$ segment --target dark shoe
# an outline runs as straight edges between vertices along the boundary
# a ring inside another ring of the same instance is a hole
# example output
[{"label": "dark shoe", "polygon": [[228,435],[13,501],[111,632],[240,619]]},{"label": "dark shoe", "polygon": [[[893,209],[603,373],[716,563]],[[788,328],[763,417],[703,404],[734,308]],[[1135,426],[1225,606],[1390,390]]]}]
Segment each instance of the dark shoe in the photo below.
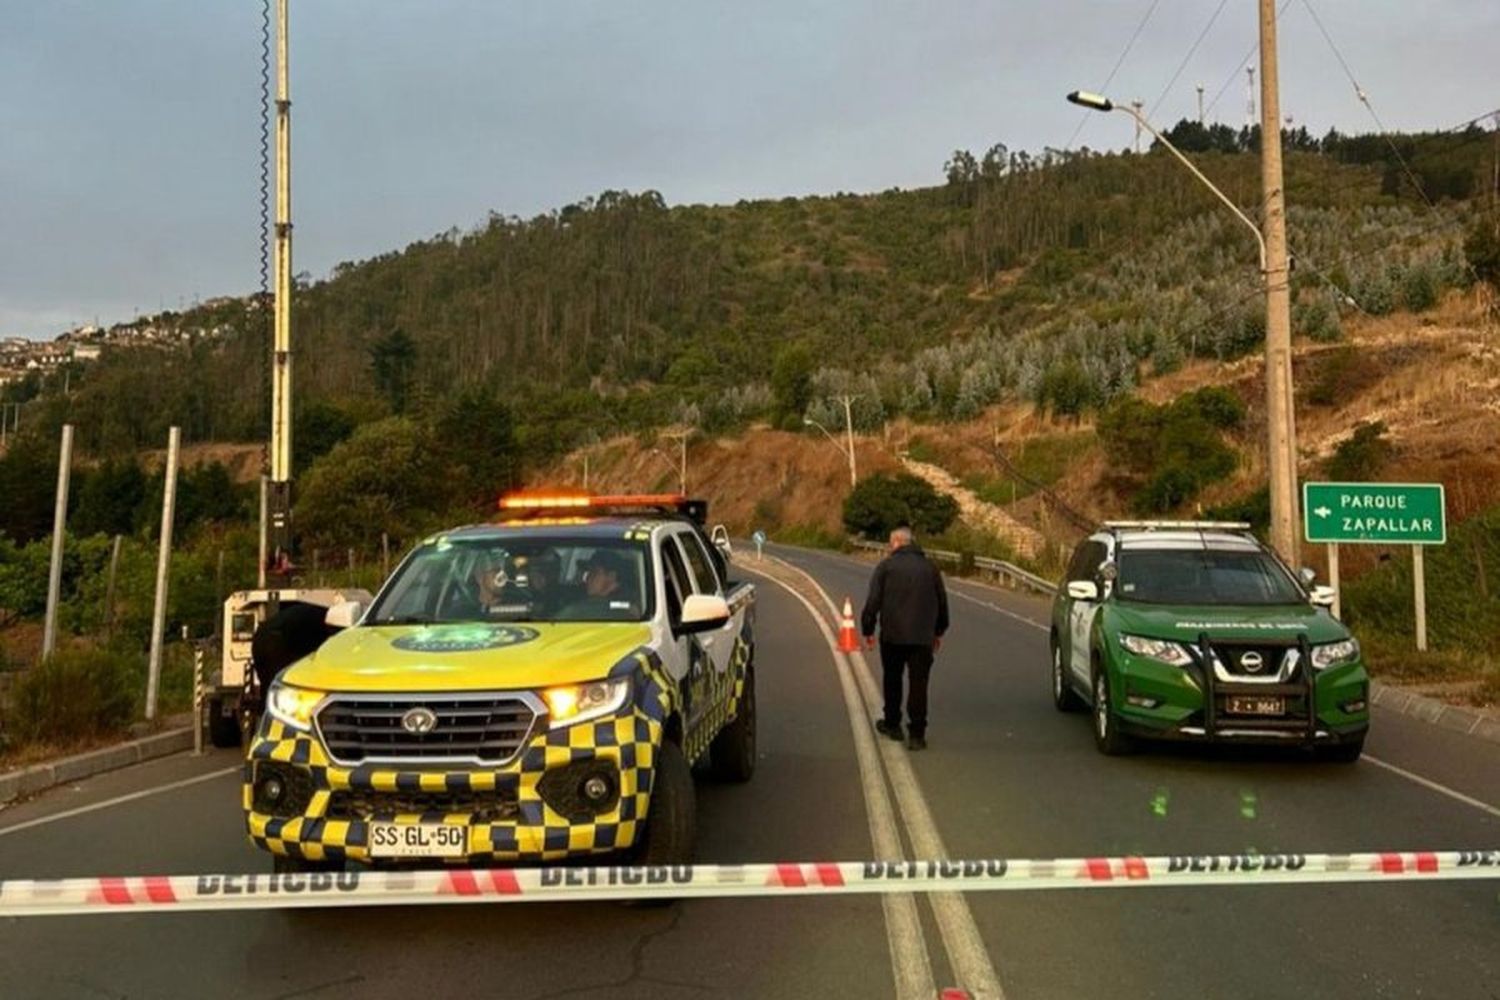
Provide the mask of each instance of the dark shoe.
[{"label": "dark shoe", "polygon": [[921,751],[927,748],[925,737],[913,735],[906,742],[907,749],[911,751]]},{"label": "dark shoe", "polygon": [[900,723],[892,724],[888,723],[883,719],[877,719],[875,723],[875,728],[878,733],[888,738],[896,741],[900,741],[904,739],[904,733]]}]

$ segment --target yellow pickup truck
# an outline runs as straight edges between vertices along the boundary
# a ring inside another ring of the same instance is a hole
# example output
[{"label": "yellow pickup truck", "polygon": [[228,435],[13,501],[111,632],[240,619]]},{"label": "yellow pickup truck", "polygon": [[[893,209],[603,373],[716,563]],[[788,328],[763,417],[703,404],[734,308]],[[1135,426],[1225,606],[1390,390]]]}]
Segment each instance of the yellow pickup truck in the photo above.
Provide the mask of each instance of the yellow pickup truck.
[{"label": "yellow pickup truck", "polygon": [[266,694],[266,709],[247,752],[242,799],[249,835],[282,872],[340,868],[347,863],[537,863],[616,853],[643,865],[691,861],[695,831],[694,764],[735,782],[750,779],[755,763],[754,587],[730,580],[727,541],[714,542],[705,531],[706,504],[681,497],[507,497],[498,522],[458,528],[428,538],[407,555],[368,607],[349,601],[328,609],[328,624],[343,628],[312,654],[280,671]]}]

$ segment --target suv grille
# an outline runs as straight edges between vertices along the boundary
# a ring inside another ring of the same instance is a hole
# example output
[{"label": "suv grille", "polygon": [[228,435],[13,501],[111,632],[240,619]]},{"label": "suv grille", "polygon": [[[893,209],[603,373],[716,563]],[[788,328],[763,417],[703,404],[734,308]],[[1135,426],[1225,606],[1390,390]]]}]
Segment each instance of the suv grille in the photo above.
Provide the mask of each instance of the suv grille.
[{"label": "suv grille", "polygon": [[1295,647],[1268,645],[1242,644],[1215,642],[1212,647],[1229,675],[1258,678],[1276,677],[1280,674],[1286,656]]},{"label": "suv grille", "polygon": [[[318,712],[317,726],[330,755],[341,764],[357,764],[369,760],[425,761],[451,759],[472,759],[497,764],[509,760],[526,742],[537,716],[531,704],[512,693],[470,697],[405,695],[338,697]],[[426,709],[436,720],[424,731],[413,732],[403,726],[403,718],[414,709]]]},{"label": "suv grille", "polygon": [[349,820],[389,819],[397,815],[424,814],[467,814],[476,822],[492,822],[513,817],[519,811],[515,792],[496,790],[473,792],[388,792],[341,790],[332,793],[327,812],[327,818]]}]

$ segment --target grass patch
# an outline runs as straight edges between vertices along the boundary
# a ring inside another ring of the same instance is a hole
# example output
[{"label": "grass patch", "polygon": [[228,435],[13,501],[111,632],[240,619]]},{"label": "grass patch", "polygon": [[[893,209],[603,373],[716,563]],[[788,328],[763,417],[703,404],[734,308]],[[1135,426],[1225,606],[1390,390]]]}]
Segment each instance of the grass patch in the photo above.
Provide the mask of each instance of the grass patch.
[{"label": "grass patch", "polygon": [[821,525],[803,523],[784,526],[774,533],[771,540],[777,543],[809,548],[840,550],[845,549],[846,541],[843,536],[829,531]]},{"label": "grass patch", "polygon": [[1096,439],[1092,431],[1037,436],[1026,439],[1018,448],[1005,450],[1006,456],[1015,467],[1019,475],[1001,471],[968,477],[963,484],[986,502],[1000,506],[1026,499],[1036,491],[1037,485],[1049,487],[1055,484],[1084,453],[1094,446]]},{"label": "grass patch", "polygon": [[1394,636],[1376,632],[1360,635],[1367,670],[1377,679],[1401,686],[1438,689],[1432,693],[1453,702],[1483,707],[1500,705],[1500,657],[1487,653],[1448,649],[1432,649],[1418,653],[1410,636]]}]

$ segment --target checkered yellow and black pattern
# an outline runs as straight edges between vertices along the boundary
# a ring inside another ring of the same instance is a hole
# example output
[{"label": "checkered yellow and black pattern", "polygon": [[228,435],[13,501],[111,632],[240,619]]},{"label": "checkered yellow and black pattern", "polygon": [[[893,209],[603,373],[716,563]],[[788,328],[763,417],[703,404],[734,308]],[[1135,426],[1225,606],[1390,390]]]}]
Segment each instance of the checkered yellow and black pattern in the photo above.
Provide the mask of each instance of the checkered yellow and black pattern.
[{"label": "checkered yellow and black pattern", "polygon": [[[401,822],[442,822],[469,827],[469,861],[543,862],[623,850],[633,846],[647,814],[656,754],[669,720],[681,712],[681,693],[654,651],[642,648],[616,665],[610,677],[633,676],[633,701],[616,716],[554,729],[538,728],[520,753],[502,767],[474,768],[449,764],[420,769],[380,765],[342,766],[330,760],[318,738],[266,715],[248,753],[242,795],[249,837],[258,846],[273,853],[315,860],[369,860],[369,818],[340,818],[328,814],[334,793],[430,793],[460,796],[492,792],[515,806],[504,818],[482,819],[469,812],[430,811],[379,816]],[[617,770],[618,798],[612,807],[589,822],[574,822],[554,811],[537,787],[549,771],[586,761],[605,763]],[[312,793],[302,814],[283,818],[255,810],[254,775],[260,762],[277,762],[309,777]],[[743,687],[750,646],[742,637],[737,645],[727,686],[711,711],[684,736],[684,750],[691,761],[701,756],[719,729],[733,718]]]}]

